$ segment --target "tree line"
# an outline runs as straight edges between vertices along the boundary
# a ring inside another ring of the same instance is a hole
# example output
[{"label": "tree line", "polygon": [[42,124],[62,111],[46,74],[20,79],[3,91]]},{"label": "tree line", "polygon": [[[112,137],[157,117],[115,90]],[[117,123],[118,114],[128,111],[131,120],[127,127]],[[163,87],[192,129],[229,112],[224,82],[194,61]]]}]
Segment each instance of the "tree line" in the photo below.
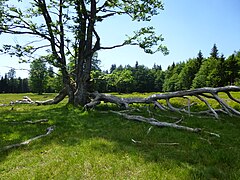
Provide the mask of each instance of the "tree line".
[{"label": "tree line", "polygon": [[22,79],[21,77],[17,78],[16,77],[16,73],[14,69],[10,69],[9,72],[4,75],[5,76],[0,77],[0,93],[23,93],[28,92],[30,91],[28,78],[26,78]]},{"label": "tree line", "polygon": [[[214,44],[209,57],[205,58],[200,50],[196,58],[192,58],[184,62],[173,63],[172,65],[168,66],[167,70],[162,70],[161,65],[154,64],[152,68],[149,68],[143,65],[139,65],[137,61],[134,66],[127,65],[123,67],[122,65],[117,67],[116,64],[112,64],[110,70],[103,71],[99,68],[100,62],[95,54],[93,61],[93,69],[91,73],[91,80],[90,87],[91,91],[127,93],[136,92],[165,92],[199,88],[202,87],[219,87],[229,85],[240,85],[240,51],[234,53],[226,58],[222,55],[219,54],[216,44]],[[48,67],[45,58],[34,59],[30,66],[29,78],[20,79],[22,77],[16,78],[16,74],[14,69],[10,69],[8,73],[1,77],[0,84],[0,92],[13,93],[34,92],[40,94],[47,92],[56,92],[60,91],[63,85],[61,78],[61,73],[55,73],[52,67]],[[72,69],[71,62],[70,62],[67,68]]]},{"label": "tree line", "polygon": [[47,67],[46,63],[44,62],[42,58],[38,59],[36,59],[30,64],[29,78],[26,78],[16,77],[16,72],[14,68],[11,68],[8,73],[4,73],[6,74],[0,78],[0,93],[26,93],[31,92],[40,94],[45,93],[51,93],[60,91],[62,87],[61,76],[61,75],[54,74],[53,68],[51,66]]},{"label": "tree line", "polygon": [[228,85],[240,85],[240,51],[234,53],[226,58],[222,53],[220,56],[216,44],[214,44],[209,57],[205,58],[200,50],[196,58],[191,58],[185,62],[173,63],[172,65],[168,66],[167,70],[162,70],[161,65],[154,64],[153,68],[148,68],[143,65],[139,65],[137,61],[134,67],[128,65],[124,67],[121,65],[117,67],[114,63],[110,68],[110,72],[106,72],[96,71],[92,72],[92,78],[94,82],[94,88],[92,89],[102,92],[117,92],[122,93],[129,92],[127,93],[136,92],[165,92],[199,88],[204,87],[220,87]]}]

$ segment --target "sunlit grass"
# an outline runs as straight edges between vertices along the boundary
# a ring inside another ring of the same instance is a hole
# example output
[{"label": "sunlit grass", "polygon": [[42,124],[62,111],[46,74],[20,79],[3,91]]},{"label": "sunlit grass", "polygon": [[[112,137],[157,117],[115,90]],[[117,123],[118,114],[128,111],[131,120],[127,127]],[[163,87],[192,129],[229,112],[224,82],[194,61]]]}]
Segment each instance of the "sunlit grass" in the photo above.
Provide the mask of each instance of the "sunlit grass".
[{"label": "sunlit grass", "polygon": [[[168,116],[184,117],[183,125],[202,128],[207,131],[215,132],[222,136],[219,138],[203,134],[197,134],[166,128],[159,128],[153,127],[148,135],[147,131],[151,127],[147,124],[128,121],[123,118],[111,113],[101,113],[97,110],[117,109],[116,105],[102,105],[93,111],[85,112],[80,109],[65,105],[66,101],[57,105],[47,106],[25,105],[15,105],[12,111],[12,106],[0,107],[0,148],[10,144],[18,143],[38,135],[46,133],[46,128],[52,125],[57,126],[52,134],[41,139],[34,141],[28,145],[2,152],[0,152],[0,179],[172,179],[238,179],[240,176],[240,151],[240,127],[239,118],[223,116],[218,120],[209,117],[203,118],[190,117],[180,114],[169,112],[154,111],[150,105],[149,109],[153,112],[155,117],[162,121],[175,122]],[[0,94],[0,103],[8,103],[12,100],[21,99],[24,94]],[[43,119],[42,118],[50,119],[48,123],[38,124],[34,125],[17,123],[29,120]],[[34,100],[52,98],[55,94],[47,94],[40,96],[33,94],[25,94]],[[129,97],[133,95],[137,97],[145,97],[150,94],[141,94],[135,93],[130,95],[120,95],[125,97]],[[161,145],[158,143],[174,142],[180,145],[174,146]],[[149,116],[147,108],[143,106],[139,106],[145,116]],[[132,143],[132,139],[143,142],[140,144]],[[237,92],[234,97],[239,98],[240,96]],[[176,103],[180,104],[176,99]]]}]

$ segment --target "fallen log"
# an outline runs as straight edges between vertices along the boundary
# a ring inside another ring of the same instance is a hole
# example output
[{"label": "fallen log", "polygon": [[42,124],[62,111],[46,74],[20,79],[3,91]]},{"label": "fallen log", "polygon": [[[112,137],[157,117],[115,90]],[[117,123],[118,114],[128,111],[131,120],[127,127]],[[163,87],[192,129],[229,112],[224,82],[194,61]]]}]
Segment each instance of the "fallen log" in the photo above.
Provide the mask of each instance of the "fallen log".
[{"label": "fallen log", "polygon": [[[166,93],[156,94],[150,96],[146,98],[123,98],[107,94],[103,94],[96,92],[90,94],[92,101],[84,106],[86,110],[93,108],[97,105],[102,101],[106,103],[113,103],[128,110],[130,104],[136,103],[140,103],[153,104],[161,110],[168,110],[180,113],[186,113],[190,115],[193,113],[196,114],[197,112],[191,112],[191,106],[196,103],[191,103],[190,97],[195,97],[205,104],[209,111],[203,111],[199,112],[201,114],[205,112],[214,116],[217,120],[219,117],[218,112],[222,112],[230,116],[235,115],[240,116],[240,111],[237,110],[228,105],[223,99],[219,97],[218,93],[223,92],[221,93],[226,93],[229,98],[236,103],[240,103],[240,101],[233,97],[230,92],[240,92],[240,86],[228,86],[224,87],[212,88],[208,87],[191,90],[186,90]],[[170,99],[174,98],[180,98],[187,99],[188,105],[181,108],[175,107],[171,104]],[[220,107],[222,107],[221,111],[213,108],[210,104],[208,100],[209,98],[216,101]],[[158,100],[166,100],[166,105],[161,104]]]}]

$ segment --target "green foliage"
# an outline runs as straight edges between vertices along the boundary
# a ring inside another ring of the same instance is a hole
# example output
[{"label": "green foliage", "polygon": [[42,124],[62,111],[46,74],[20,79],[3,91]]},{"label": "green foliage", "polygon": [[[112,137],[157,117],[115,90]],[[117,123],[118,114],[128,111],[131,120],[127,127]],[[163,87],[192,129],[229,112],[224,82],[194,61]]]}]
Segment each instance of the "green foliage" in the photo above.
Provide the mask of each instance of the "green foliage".
[{"label": "green foliage", "polygon": [[165,72],[159,69],[157,70],[153,70],[152,72],[154,76],[154,91],[158,92],[162,92],[163,90],[163,86],[165,78]]},{"label": "green foliage", "polygon": [[[162,1],[158,0],[137,0],[123,1],[115,0],[107,1],[103,4],[99,1],[82,1],[82,2],[73,0],[59,1],[31,1],[26,4],[26,2],[19,1],[15,4],[8,4],[3,8],[4,12],[2,14],[4,22],[0,28],[1,32],[8,34],[20,34],[33,35],[39,38],[42,38],[47,45],[43,45],[34,40],[26,46],[19,44],[13,45],[5,44],[2,50],[6,53],[22,58],[26,56],[32,58],[35,53],[40,49],[46,50],[52,58],[47,58],[48,62],[54,66],[59,68],[66,65],[65,59],[72,58],[76,60],[80,57],[78,53],[82,53],[83,49],[85,49],[87,55],[91,51],[91,56],[104,47],[100,47],[100,38],[97,32],[93,27],[104,20],[112,16],[128,15],[132,21],[150,21],[154,15],[158,15],[163,8],[164,10]],[[164,39],[161,35],[156,35],[153,27],[149,26],[141,28],[133,33],[134,35],[125,40],[121,46],[130,44],[137,45],[147,53],[153,53],[161,50],[164,54],[168,53],[167,47],[161,44]],[[58,55],[58,48],[61,52],[61,56]],[[38,21],[41,17],[46,21]],[[72,66],[77,66],[73,60]],[[157,49],[152,50],[153,46]],[[94,69],[94,60],[92,66]],[[79,46],[79,41],[81,45]]]},{"label": "green foliage", "polygon": [[107,75],[107,81],[109,81],[109,85],[116,88],[116,91],[120,93],[123,92],[130,92],[132,90],[133,86],[133,79],[132,72],[129,70],[125,69],[121,71],[115,70],[114,70],[112,74]]},{"label": "green foliage", "polygon": [[229,57],[226,61],[225,63],[226,69],[226,74],[227,84],[231,84],[230,85],[234,84],[235,81],[240,78],[240,51],[237,52]]},{"label": "green foliage", "polygon": [[[230,56],[226,60],[223,54],[221,57],[215,58],[212,57],[204,58],[200,50],[196,58],[192,58],[185,62],[175,63],[169,66],[167,70],[163,71],[160,65],[155,65],[150,69],[143,65],[139,65],[137,61],[134,66],[127,65],[124,67],[121,65],[117,67],[116,64],[113,64],[110,69],[110,74],[101,72],[95,74],[94,78],[95,78],[94,82],[99,84],[96,85],[94,90],[100,89],[100,92],[114,92],[118,91],[119,93],[126,92],[151,92],[172,91],[185,90],[193,88],[199,88],[208,86],[211,87],[219,87],[228,85],[232,84],[238,85],[240,81],[240,52],[236,52]],[[124,74],[129,71],[128,75]]]},{"label": "green foliage", "polygon": [[165,82],[164,80],[163,89],[165,91],[175,91],[180,90],[182,89],[181,85],[179,81],[179,75],[183,68],[184,68],[185,64],[184,62],[182,63],[180,62],[175,65],[175,63],[170,67],[168,69],[166,73]]},{"label": "green foliage", "polygon": [[126,40],[124,44],[140,45],[138,46],[143,49],[144,49],[145,52],[151,54],[153,54],[159,51],[163,52],[164,56],[165,55],[169,54],[169,52],[166,46],[160,45],[154,50],[151,49],[156,46],[157,46],[159,41],[161,42],[165,40],[164,39],[162,36],[163,35],[157,36],[156,35],[154,29],[151,25],[150,27],[144,27],[137,31],[134,31],[134,36],[130,37]]},{"label": "green foliage", "polygon": [[[240,175],[240,164],[239,160],[240,156],[240,131],[239,118],[224,117],[216,122],[211,118],[200,118],[184,116],[182,124],[193,127],[200,127],[207,131],[216,132],[222,136],[218,138],[204,134],[198,134],[167,128],[160,128],[152,127],[150,132],[148,133],[150,126],[147,124],[128,121],[110,112],[106,113],[101,113],[97,111],[84,112],[76,108],[65,105],[66,99],[63,103],[51,106],[17,105],[11,111],[9,106],[0,108],[0,148],[15,143],[19,143],[36,136],[45,133],[46,128],[55,124],[56,127],[52,134],[49,135],[24,146],[0,153],[0,176],[2,180],[9,179],[104,179],[184,179],[227,179],[231,180],[238,179]],[[144,106],[136,106],[142,110],[140,114],[136,112],[134,114],[143,115],[149,117],[148,109],[153,112],[153,116],[161,121],[175,122],[175,119],[170,119],[169,116],[175,116],[180,119],[182,115],[169,112],[164,112],[153,110],[151,106],[147,108]],[[55,94],[47,94],[39,96],[32,94],[0,94],[0,103],[7,103],[13,99],[20,99],[26,95],[35,100],[42,100],[53,98]],[[28,120],[38,120],[44,118],[50,119],[48,123],[38,124],[24,124],[20,122]],[[118,109],[113,105],[109,104],[107,105],[101,105],[97,110]],[[143,97],[143,94],[135,93],[128,95],[124,95],[124,97]],[[179,146],[173,146],[163,145],[159,143],[179,143]],[[240,98],[239,93],[234,93],[235,98]],[[140,143],[133,143],[131,139],[142,142]],[[183,104],[181,100],[174,103]]]},{"label": "green foliage", "polygon": [[31,90],[34,92],[38,92],[36,93],[41,94],[45,91],[47,83],[47,79],[48,73],[47,69],[46,64],[43,59],[39,58],[41,59],[36,59],[31,63],[30,68],[31,68],[30,72],[30,76],[29,81],[30,79],[30,84]]},{"label": "green foliage", "polygon": [[193,88],[197,88],[202,87],[211,86],[211,74],[212,70],[215,70],[217,66],[217,59],[213,58],[209,58],[207,59],[203,62],[201,67],[196,75],[196,76],[193,81],[193,85],[192,83]]},{"label": "green foliage", "polygon": [[181,89],[186,90],[191,88],[193,79],[194,79],[196,74],[199,70],[201,65],[197,59],[189,59],[186,63],[182,70],[181,71],[179,75],[179,82]]},{"label": "green foliage", "polygon": [[100,70],[95,70],[91,72],[91,76],[92,86],[93,86],[91,91],[106,92],[107,92],[107,84],[106,80],[107,76]]}]

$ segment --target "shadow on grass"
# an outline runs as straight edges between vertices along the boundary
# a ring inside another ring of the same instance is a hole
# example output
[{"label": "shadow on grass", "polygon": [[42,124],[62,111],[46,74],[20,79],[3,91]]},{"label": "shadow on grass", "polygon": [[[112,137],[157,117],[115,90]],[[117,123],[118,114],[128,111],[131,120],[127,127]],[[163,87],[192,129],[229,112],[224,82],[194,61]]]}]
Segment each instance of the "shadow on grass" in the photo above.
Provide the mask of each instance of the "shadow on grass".
[{"label": "shadow on grass", "polygon": [[[240,167],[239,163],[240,155],[238,151],[240,148],[239,119],[226,118],[218,122],[212,119],[197,119],[185,117],[186,121],[183,121],[183,125],[203,128],[207,130],[216,132],[222,135],[221,139],[202,134],[195,134],[167,128],[153,128],[148,135],[147,132],[150,126],[146,124],[128,121],[111,113],[100,113],[97,111],[84,112],[76,108],[62,105],[56,105],[52,106],[35,106],[30,112],[26,105],[26,109],[11,111],[8,109],[2,111],[1,118],[0,138],[4,140],[0,144],[1,147],[11,144],[18,143],[38,135],[45,133],[46,128],[54,124],[57,128],[50,135],[30,144],[29,146],[23,146],[17,149],[11,149],[0,154],[0,161],[4,161],[7,156],[14,151],[21,151],[39,149],[48,145],[55,144],[65,147],[69,147],[80,146],[85,143],[88,143],[88,151],[104,154],[128,154],[134,157],[143,159],[148,163],[164,164],[166,169],[170,169],[174,166],[185,168],[189,168],[189,178],[200,179],[210,178],[223,179],[229,179],[229,177],[235,177],[237,171]],[[4,122],[14,120],[19,122],[29,120],[43,119],[42,118],[50,119],[49,123],[34,125],[26,125],[15,123]],[[179,143],[179,146],[169,146],[157,144],[157,143]],[[99,110],[104,110],[110,107],[105,106],[99,106]],[[142,141],[139,144],[133,143],[131,139]],[[160,121],[169,121],[167,116]],[[118,109],[115,105],[110,109]]]}]

